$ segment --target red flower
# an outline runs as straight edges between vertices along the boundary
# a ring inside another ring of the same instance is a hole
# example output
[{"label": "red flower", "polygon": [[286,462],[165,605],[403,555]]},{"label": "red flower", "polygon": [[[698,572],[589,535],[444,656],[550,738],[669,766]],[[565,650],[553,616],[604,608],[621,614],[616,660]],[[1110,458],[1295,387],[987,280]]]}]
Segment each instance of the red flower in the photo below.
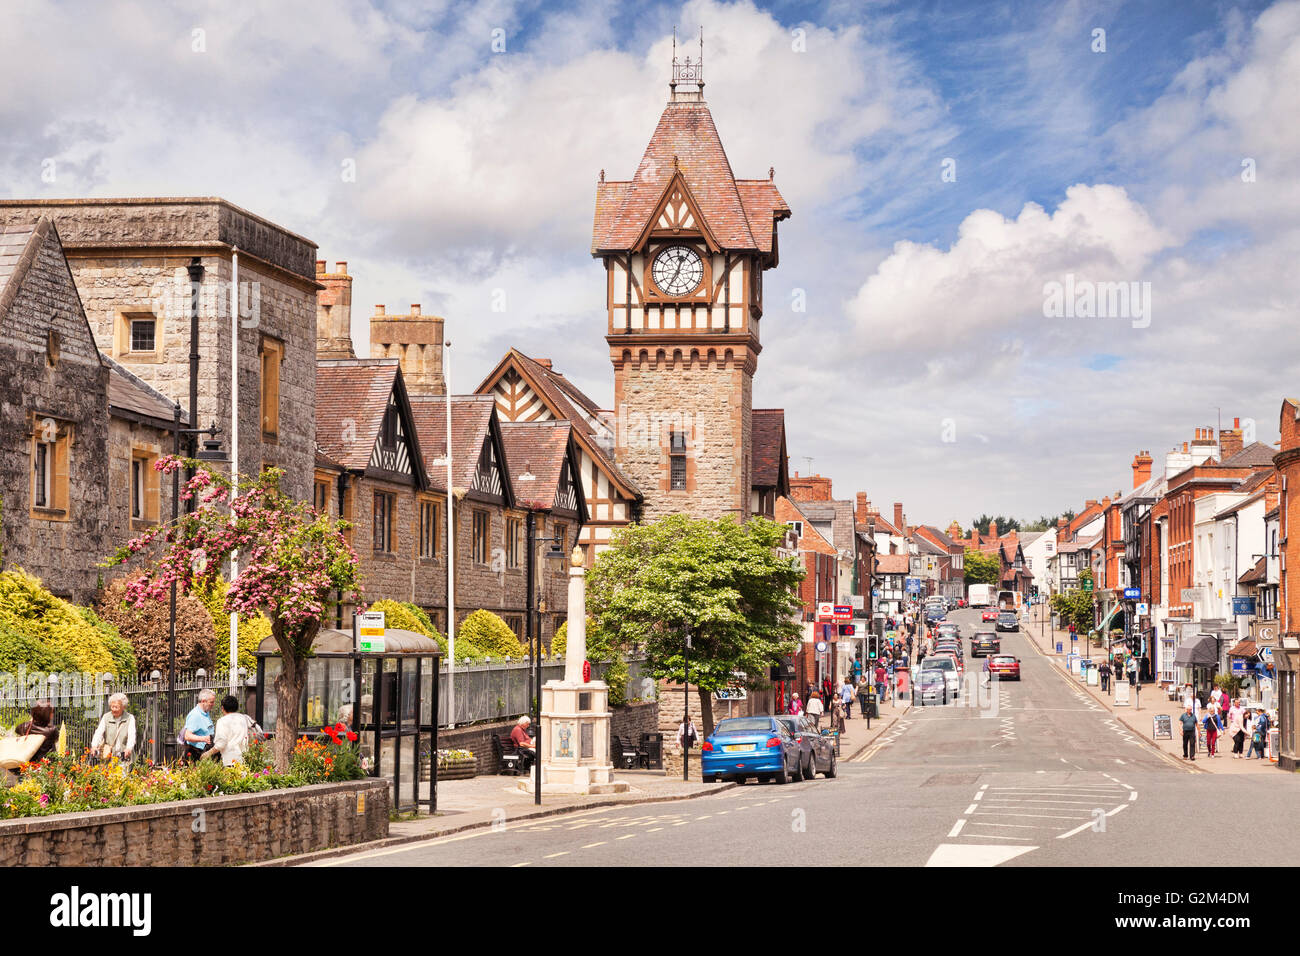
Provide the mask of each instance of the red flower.
[{"label": "red flower", "polygon": [[348,731],[346,736],[348,741],[354,742],[358,740],[358,734],[354,732]]}]

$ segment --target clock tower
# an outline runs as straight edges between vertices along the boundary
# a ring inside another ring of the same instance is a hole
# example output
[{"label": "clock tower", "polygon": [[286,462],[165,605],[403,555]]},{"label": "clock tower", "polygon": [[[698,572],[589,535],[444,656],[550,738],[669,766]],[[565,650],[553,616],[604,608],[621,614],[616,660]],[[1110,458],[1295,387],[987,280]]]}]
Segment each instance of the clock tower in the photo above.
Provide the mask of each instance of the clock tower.
[{"label": "clock tower", "polygon": [[777,223],[791,215],[768,170],[767,179],[736,180],[705,100],[701,50],[700,62],[674,60],[670,98],[632,179],[607,182],[603,170],[597,189],[592,254],[603,261],[607,274],[608,345],[615,372],[615,459],[643,491],[645,519],[680,512],[713,519],[730,513],[743,520],[753,512],[752,435],[752,381],[759,353],[763,271],[778,265]]}]

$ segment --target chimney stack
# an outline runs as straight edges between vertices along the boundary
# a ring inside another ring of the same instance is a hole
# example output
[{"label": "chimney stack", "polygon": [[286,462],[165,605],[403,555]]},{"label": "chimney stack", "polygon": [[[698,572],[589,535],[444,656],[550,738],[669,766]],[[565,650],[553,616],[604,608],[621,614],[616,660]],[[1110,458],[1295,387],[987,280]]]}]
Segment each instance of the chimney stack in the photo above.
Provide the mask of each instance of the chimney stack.
[{"label": "chimney stack", "polygon": [[1240,452],[1244,445],[1243,435],[1240,426],[1240,418],[1233,418],[1233,428],[1220,431],[1220,440],[1221,458],[1226,459]]},{"label": "chimney stack", "polygon": [[1152,470],[1153,460],[1148,451],[1143,450],[1136,455],[1132,463],[1133,479],[1133,488],[1136,488],[1150,479]]},{"label": "chimney stack", "polygon": [[316,280],[323,288],[317,292],[317,331],[316,350],[318,359],[351,359],[356,358],[351,335],[352,277],[347,274],[347,262],[337,262],[335,273],[329,273],[326,260],[316,260]]},{"label": "chimney stack", "polygon": [[893,524],[901,532],[903,529],[904,522],[903,513],[903,506],[901,502],[894,502],[894,519]]},{"label": "chimney stack", "polygon": [[855,498],[855,523],[865,525],[867,522],[867,517],[869,513],[869,501],[866,492],[857,492]]},{"label": "chimney stack", "polygon": [[444,319],[440,316],[423,314],[419,303],[413,303],[407,315],[387,314],[384,305],[376,305],[370,324],[371,356],[375,358],[397,358],[400,362],[403,378],[408,392],[413,395],[442,395],[447,392],[442,368],[444,331]]}]

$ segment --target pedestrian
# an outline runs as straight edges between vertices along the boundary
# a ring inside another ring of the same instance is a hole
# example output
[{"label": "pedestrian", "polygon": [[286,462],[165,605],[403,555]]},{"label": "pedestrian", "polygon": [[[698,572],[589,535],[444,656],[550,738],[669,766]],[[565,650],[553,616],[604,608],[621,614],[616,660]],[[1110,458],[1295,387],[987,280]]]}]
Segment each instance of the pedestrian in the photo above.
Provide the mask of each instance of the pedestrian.
[{"label": "pedestrian", "polygon": [[1265,760],[1266,747],[1270,722],[1266,712],[1259,707],[1251,737],[1251,755],[1257,754],[1259,760]]},{"label": "pedestrian", "polygon": [[806,710],[807,715],[813,718],[815,729],[820,729],[820,720],[821,716],[824,712],[824,706],[819,694],[817,691],[813,691],[807,703]]},{"label": "pedestrian", "polygon": [[1217,686],[1215,686],[1210,695],[1210,700],[1216,707],[1221,706],[1223,691]]},{"label": "pedestrian", "polygon": [[58,726],[54,719],[54,708],[49,700],[40,699],[30,707],[30,719],[13,728],[15,736],[34,735],[44,738],[28,762],[35,763],[45,758],[56,746],[59,733]]},{"label": "pedestrian", "polygon": [[107,761],[115,757],[123,762],[130,762],[134,751],[136,742],[136,724],[134,716],[127,711],[128,697],[121,693],[113,693],[108,700],[109,711],[102,716],[91,741],[91,751],[97,760]]},{"label": "pedestrian", "polygon": [[1204,723],[1206,734],[1206,745],[1208,757],[1213,758],[1217,755],[1216,743],[1219,729],[1217,719],[1217,704],[1211,703],[1208,708]]},{"label": "pedestrian", "polygon": [[1109,687],[1112,671],[1109,662],[1103,662],[1099,669],[1099,673],[1101,685],[1101,689],[1103,693],[1109,692]]},{"label": "pedestrian", "polygon": [[1241,759],[1243,755],[1243,749],[1245,738],[1244,712],[1239,701],[1234,701],[1229,711],[1227,732],[1233,741],[1232,755],[1236,759]]},{"label": "pedestrian", "polygon": [[883,704],[885,700],[887,687],[887,675],[886,668],[879,662],[875,672],[876,694],[878,703]]},{"label": "pedestrian", "polygon": [[803,715],[804,711],[803,704],[797,691],[793,693],[789,708],[789,713],[796,716]]},{"label": "pedestrian", "polygon": [[1138,671],[1137,661],[1135,656],[1130,656],[1127,662],[1128,681],[1131,687],[1136,685],[1137,681]]},{"label": "pedestrian", "polygon": [[254,737],[255,722],[250,716],[238,713],[238,701],[233,695],[226,695],[221,704],[223,715],[215,724],[215,734],[212,747],[203,755],[213,760],[219,753],[224,767],[228,767],[243,761],[243,757]]},{"label": "pedestrian", "polygon": [[854,695],[854,688],[847,676],[840,690],[840,698],[844,708],[846,719],[851,719],[851,711]]},{"label": "pedestrian", "polygon": [[983,662],[982,669],[984,676],[984,683],[987,687],[991,682],[991,667],[989,658],[985,655]]},{"label": "pedestrian", "polygon": [[1197,722],[1190,705],[1186,705],[1184,713],[1180,719],[1183,735],[1183,758],[1195,761],[1195,755],[1197,732]]},{"label": "pedestrian", "polygon": [[185,751],[181,758],[187,763],[195,763],[203,757],[204,751],[212,745],[215,734],[215,724],[210,712],[215,702],[215,692],[210,689],[204,689],[199,692],[198,703],[187,715],[182,733],[185,744]]},{"label": "pedestrian", "polygon": [[1254,750],[1254,739],[1257,723],[1257,718],[1254,710],[1249,708],[1245,710],[1244,723],[1244,738],[1246,750],[1244,759],[1249,759],[1253,756]]},{"label": "pedestrian", "polygon": [[831,707],[831,726],[836,732],[841,734],[845,732],[845,709],[842,700],[838,697],[833,697]]}]

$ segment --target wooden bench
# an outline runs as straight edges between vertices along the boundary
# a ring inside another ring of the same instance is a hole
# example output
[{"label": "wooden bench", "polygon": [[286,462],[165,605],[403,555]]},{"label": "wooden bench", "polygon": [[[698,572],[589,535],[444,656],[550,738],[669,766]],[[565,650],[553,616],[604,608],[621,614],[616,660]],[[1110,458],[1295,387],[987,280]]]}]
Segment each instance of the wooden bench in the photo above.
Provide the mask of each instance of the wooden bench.
[{"label": "wooden bench", "polygon": [[625,740],[617,735],[611,735],[611,756],[613,764],[617,767],[624,769],[635,769],[639,767],[649,768],[649,756],[646,751],[632,744],[629,740]]}]

